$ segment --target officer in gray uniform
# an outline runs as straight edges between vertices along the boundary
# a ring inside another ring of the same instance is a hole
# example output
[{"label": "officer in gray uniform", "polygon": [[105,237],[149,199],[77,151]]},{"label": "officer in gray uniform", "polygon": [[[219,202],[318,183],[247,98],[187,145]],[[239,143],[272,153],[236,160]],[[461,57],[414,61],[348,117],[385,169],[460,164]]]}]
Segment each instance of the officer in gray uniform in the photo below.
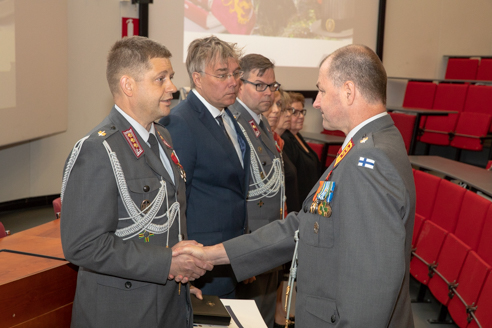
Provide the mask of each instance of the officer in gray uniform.
[{"label": "officer in gray uniform", "polygon": [[[274,64],[267,58],[258,54],[250,54],[241,58],[239,65],[243,73],[236,102],[228,108],[236,119],[249,144],[251,157],[250,168],[250,178],[247,202],[249,232],[254,231],[271,222],[282,218],[284,199],[284,178],[282,161],[279,150],[273,138],[267,119],[261,114],[269,109],[272,105],[275,98],[274,94],[281,85],[275,81]],[[278,273],[275,269],[245,280],[236,286],[236,297],[242,299],[254,299],[268,327],[273,327],[276,301],[276,292],[278,285]]]},{"label": "officer in gray uniform", "polygon": [[72,327],[172,327],[189,328],[193,325],[189,286],[167,278],[185,274],[192,281],[212,269],[211,265],[191,257],[172,257],[172,246],[197,243],[182,240],[186,238],[185,201],[185,173],[173,148],[170,135],[165,128],[152,122],[169,114],[172,96],[176,89],[171,80],[174,74],[169,58],[171,54],[164,46],[142,37],[123,38],[115,43],[108,56],[107,77],[115,104],[109,115],[86,136],[77,142],[65,165],[62,188],[61,238],[64,253],[67,260],[79,266],[76,293],[73,305]]}]

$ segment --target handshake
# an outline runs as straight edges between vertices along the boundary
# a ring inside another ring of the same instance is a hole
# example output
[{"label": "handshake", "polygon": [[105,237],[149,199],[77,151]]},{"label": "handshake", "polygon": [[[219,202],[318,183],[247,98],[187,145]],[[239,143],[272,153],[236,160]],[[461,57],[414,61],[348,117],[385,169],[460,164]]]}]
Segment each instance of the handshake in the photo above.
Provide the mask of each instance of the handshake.
[{"label": "handshake", "polygon": [[189,281],[193,281],[204,275],[207,271],[211,271],[215,265],[225,264],[229,264],[230,262],[225,251],[223,244],[219,244],[212,246],[204,246],[195,241],[190,240],[186,240],[178,243],[172,247],[172,260],[170,269],[168,279],[172,280],[173,279],[177,282],[187,283]]}]

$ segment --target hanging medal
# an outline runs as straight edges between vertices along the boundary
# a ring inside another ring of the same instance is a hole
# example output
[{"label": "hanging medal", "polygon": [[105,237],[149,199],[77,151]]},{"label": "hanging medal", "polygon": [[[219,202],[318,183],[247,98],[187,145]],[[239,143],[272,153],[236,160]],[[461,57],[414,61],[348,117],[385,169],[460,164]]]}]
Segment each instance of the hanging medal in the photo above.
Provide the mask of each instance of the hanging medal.
[{"label": "hanging medal", "polygon": [[351,139],[337,157],[334,165],[332,169],[328,174],[325,180],[319,182],[319,186],[313,198],[310,208],[309,213],[321,215],[327,218],[331,216],[332,212],[331,202],[332,200],[335,187],[335,182],[331,181],[328,181],[333,171],[353,147],[353,142]]}]

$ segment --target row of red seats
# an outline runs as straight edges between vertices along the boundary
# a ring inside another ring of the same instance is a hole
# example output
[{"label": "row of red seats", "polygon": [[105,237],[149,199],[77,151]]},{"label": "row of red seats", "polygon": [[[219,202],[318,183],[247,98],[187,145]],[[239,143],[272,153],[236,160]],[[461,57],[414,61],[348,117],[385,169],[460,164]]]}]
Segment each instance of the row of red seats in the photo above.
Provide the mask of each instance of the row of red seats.
[{"label": "row of red seats", "polygon": [[421,134],[419,141],[433,145],[450,146],[461,149],[481,151],[483,147],[483,142],[489,132],[492,132],[492,86],[477,85],[424,82],[410,81],[407,86],[403,103],[403,107],[416,108],[449,110],[459,112],[445,116],[430,116],[420,122]]},{"label": "row of red seats", "polygon": [[492,327],[492,314],[490,310],[492,306],[492,207],[490,201],[449,181],[421,171],[415,170],[414,175],[417,197],[415,225],[412,243],[413,255],[410,265],[410,274],[421,283],[426,285],[439,302],[446,307],[454,321],[459,327],[478,327],[475,318],[484,327]]},{"label": "row of red seats", "polygon": [[473,80],[483,80],[492,81],[492,58],[450,58],[449,57],[445,75],[445,79]]}]

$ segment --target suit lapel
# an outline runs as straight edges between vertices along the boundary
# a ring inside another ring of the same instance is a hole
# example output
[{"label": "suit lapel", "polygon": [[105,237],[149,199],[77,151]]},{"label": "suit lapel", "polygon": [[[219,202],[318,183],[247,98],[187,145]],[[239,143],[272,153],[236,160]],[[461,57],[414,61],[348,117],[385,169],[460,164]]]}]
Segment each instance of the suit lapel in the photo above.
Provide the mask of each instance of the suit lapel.
[{"label": "suit lapel", "polygon": [[[187,98],[193,105],[195,109],[199,114],[200,121],[206,128],[216,140],[218,145],[223,149],[226,154],[234,154],[237,156],[227,156],[233,165],[241,167],[241,164],[237,155],[236,151],[232,142],[230,142],[219,125],[216,120],[205,106],[196,96],[193,92],[190,92]],[[238,128],[237,126],[236,132]]]}]

